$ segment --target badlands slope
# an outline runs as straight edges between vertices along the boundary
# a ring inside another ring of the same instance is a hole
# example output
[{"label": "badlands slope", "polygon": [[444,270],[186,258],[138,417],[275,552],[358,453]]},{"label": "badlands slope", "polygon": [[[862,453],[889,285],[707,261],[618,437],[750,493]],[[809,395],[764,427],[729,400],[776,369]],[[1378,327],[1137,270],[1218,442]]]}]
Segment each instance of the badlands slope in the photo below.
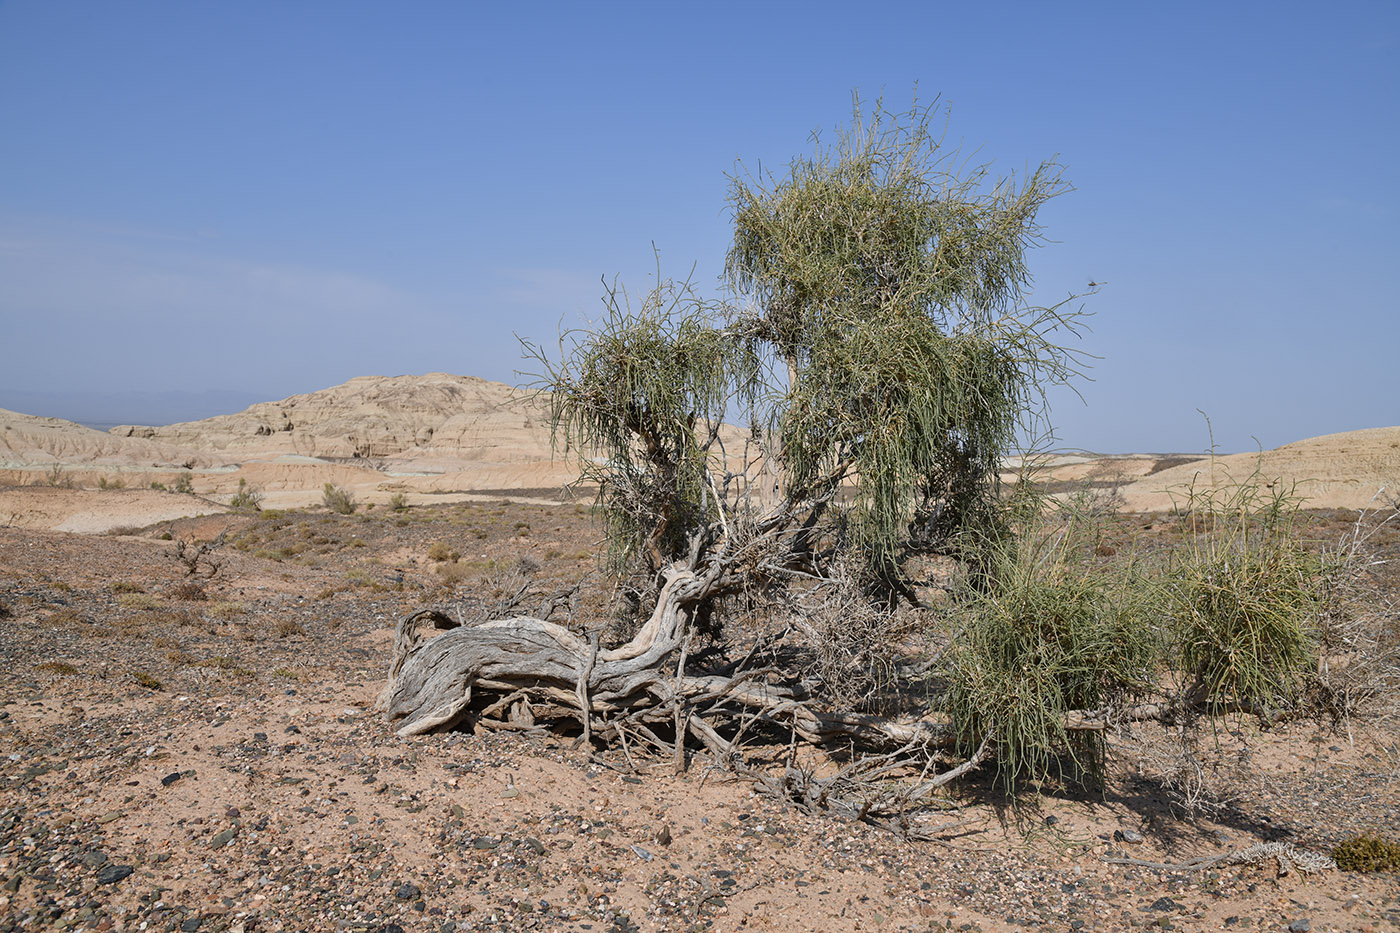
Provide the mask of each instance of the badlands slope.
[{"label": "badlands slope", "polygon": [[[552,458],[545,403],[531,394],[475,377],[431,373],[396,377],[361,377],[325,390],[255,405],[239,413],[167,426],[121,426],[105,434],[70,422],[0,410],[0,487],[44,484],[56,476],[79,487],[126,485],[129,493],[157,481],[168,485],[188,469],[197,495],[227,502],[242,480],[261,490],[266,508],[319,504],[322,485],[328,481],[352,490],[359,502],[382,502],[399,492],[415,503],[532,490],[556,491],[576,476],[568,458]],[[1154,455],[1058,457],[1042,476],[1067,488],[1076,483],[1117,489],[1127,510],[1168,510],[1188,485],[1246,481],[1257,467],[1263,481],[1293,484],[1314,508],[1362,508],[1388,482],[1392,496],[1400,487],[1400,427],[1385,427],[1308,439],[1265,452],[1216,457]],[[141,498],[127,495],[133,508]]]}]

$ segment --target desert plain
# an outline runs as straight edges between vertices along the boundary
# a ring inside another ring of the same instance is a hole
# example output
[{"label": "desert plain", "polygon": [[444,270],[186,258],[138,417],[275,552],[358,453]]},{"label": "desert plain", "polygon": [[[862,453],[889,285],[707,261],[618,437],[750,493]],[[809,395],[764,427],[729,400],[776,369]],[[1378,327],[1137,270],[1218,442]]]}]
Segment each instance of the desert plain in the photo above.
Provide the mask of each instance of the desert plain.
[{"label": "desert plain", "polygon": [[[1215,771],[1215,796],[1201,809],[1184,808],[1143,746],[1116,742],[1103,786],[1092,793],[1048,782],[1013,803],[988,780],[954,784],[917,840],[764,796],[698,750],[681,774],[670,759],[609,751],[590,756],[570,734],[483,729],[400,738],[375,710],[400,619],[422,606],[481,608],[519,588],[545,595],[585,578],[572,614],[583,629],[606,620],[608,588],[598,568],[601,531],[569,459],[551,457],[547,410],[537,397],[469,376],[367,377],[199,423],[94,430],[60,420],[0,411],[0,932],[21,929],[209,931],[704,930],[1382,930],[1400,927],[1400,879],[1388,873],[1286,871],[1273,860],[1192,870],[1182,864],[1274,841],[1321,854],[1358,832],[1400,839],[1400,726],[1387,716],[1226,724],[1207,737],[1202,757]],[[1062,455],[1035,464],[1047,488],[1103,503],[1106,553],[1158,543],[1181,531],[1174,506],[1190,485],[1283,484],[1306,499],[1299,533],[1322,550],[1365,530],[1378,600],[1400,596],[1400,528],[1386,523],[1400,476],[1400,427],[1379,427],[1214,459],[1200,454]],[[357,507],[344,515],[323,505],[325,483],[351,494]],[[750,763],[781,762],[789,749],[755,744]]]}]

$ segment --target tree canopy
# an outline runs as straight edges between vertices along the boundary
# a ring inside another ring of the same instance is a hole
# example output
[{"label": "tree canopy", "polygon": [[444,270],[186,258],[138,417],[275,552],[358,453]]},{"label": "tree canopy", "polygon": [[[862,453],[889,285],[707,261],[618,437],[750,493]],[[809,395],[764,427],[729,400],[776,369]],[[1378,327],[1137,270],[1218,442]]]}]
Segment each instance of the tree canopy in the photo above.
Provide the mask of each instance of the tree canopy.
[{"label": "tree canopy", "polygon": [[[932,133],[933,106],[893,114],[879,103],[867,113],[857,101],[851,121],[829,146],[815,136],[812,154],[794,159],[782,176],[737,171],[730,179],[734,237],[725,265],[729,294],[713,301],[699,298],[690,283],[660,282],[635,309],[618,288],[608,291],[605,319],[591,332],[571,335],[558,362],[531,348],[547,369],[541,383],[551,391],[556,438],[585,455],[584,473],[599,485],[615,553],[640,557],[644,573],[723,538],[718,528],[721,511],[752,522],[781,514],[798,529],[778,564],[799,563],[816,572],[839,552],[857,555],[867,582],[899,591],[901,562],[912,552],[949,547],[963,534],[995,532],[997,471],[1021,429],[1041,413],[1045,387],[1074,375],[1075,354],[1058,341],[1077,336],[1078,312],[1027,304],[1027,252],[1041,241],[1037,211],[1068,187],[1052,160],[1019,179],[993,176],[987,166],[969,168]],[[748,429],[757,458],[721,450],[720,423],[727,419]],[[755,478],[756,470],[776,479],[776,496]]]}]

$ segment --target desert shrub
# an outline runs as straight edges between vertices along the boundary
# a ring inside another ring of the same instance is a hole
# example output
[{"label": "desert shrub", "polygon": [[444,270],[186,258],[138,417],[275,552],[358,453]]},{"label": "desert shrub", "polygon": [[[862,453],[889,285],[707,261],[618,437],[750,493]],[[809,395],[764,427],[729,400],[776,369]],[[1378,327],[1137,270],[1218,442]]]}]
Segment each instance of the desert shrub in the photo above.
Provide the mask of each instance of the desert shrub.
[{"label": "desert shrub", "polygon": [[1185,543],[1172,554],[1165,576],[1168,616],[1178,653],[1177,665],[1187,680],[1184,697],[1193,702],[1236,702],[1262,712],[1295,703],[1316,667],[1317,623],[1325,595],[1328,572],[1325,562],[1300,541],[1296,529],[1300,500],[1280,484],[1262,485],[1256,476],[1223,490],[1190,488],[1185,491]]},{"label": "desert shrub", "polygon": [[440,583],[443,587],[450,587],[468,581],[478,574],[479,568],[470,563],[453,562],[440,564],[437,570]]},{"label": "desert shrub", "polygon": [[72,488],[74,484],[72,477],[67,474],[60,464],[54,463],[45,476],[45,484],[50,487],[61,488]]},{"label": "desert shrub", "polygon": [[151,481],[149,488],[154,491],[167,491],[166,485],[158,481]]},{"label": "desert shrub", "polygon": [[60,661],[46,661],[35,665],[36,670],[68,676],[79,674],[79,668],[71,663]]},{"label": "desert shrub", "polygon": [[0,619],[8,618],[13,614],[9,603],[5,600],[0,599]]},{"label": "desert shrub", "polygon": [[1400,873],[1400,844],[1368,834],[1362,834],[1345,839],[1334,848],[1332,855],[1340,869],[1347,871]]},{"label": "desert shrub", "polygon": [[200,583],[191,580],[182,582],[167,588],[166,595],[171,598],[182,601],[204,601],[208,599],[208,593]]},{"label": "desert shrub", "polygon": [[947,690],[941,702],[956,731],[960,747],[970,755],[990,736],[996,747],[995,767],[1008,788],[1020,777],[1047,775],[1066,754],[1085,776],[1101,775],[1105,751],[1104,733],[1096,730],[1072,730],[1067,714],[1077,710],[1096,710],[1150,690],[1158,669],[1160,642],[1140,609],[1141,589],[1134,579],[1088,567],[1067,544],[1068,537],[1023,534],[1018,538],[987,545],[982,562],[988,572],[966,591],[954,611]]},{"label": "desert shrub", "polygon": [[349,515],[355,512],[356,506],[353,493],[330,482],[324,484],[322,497],[324,505],[333,512],[338,514]]},{"label": "desert shrub", "polygon": [[406,511],[409,508],[406,494],[402,492],[396,492],[390,496],[388,504],[389,509],[398,512]]},{"label": "desert shrub", "polygon": [[210,614],[216,617],[225,619],[238,617],[246,613],[247,609],[244,605],[235,601],[216,601],[210,605],[208,610]]},{"label": "desert shrub", "polygon": [[246,479],[240,477],[237,491],[228,503],[232,508],[239,509],[258,510],[263,497],[261,491],[247,483]]},{"label": "desert shrub", "polygon": [[274,631],[279,638],[284,638],[296,635],[304,635],[305,631],[304,627],[294,620],[286,619],[281,619],[275,624]]},{"label": "desert shrub", "polygon": [[436,562],[456,562],[460,557],[460,553],[443,542],[436,542],[430,546],[427,555],[429,559]]},{"label": "desert shrub", "polygon": [[116,581],[110,585],[111,591],[116,594],[131,593],[145,593],[144,588],[138,584],[127,581]]},{"label": "desert shrub", "polygon": [[1325,562],[1329,572],[1324,609],[1320,616],[1319,669],[1311,698],[1320,711],[1339,721],[1361,712],[1393,715],[1400,710],[1400,624],[1400,595],[1377,586],[1373,571],[1384,559],[1379,552],[1383,539],[1400,525],[1400,509],[1391,508],[1374,513],[1362,512],[1353,520],[1336,546],[1326,551]]},{"label": "desert shrub", "polygon": [[130,673],[136,683],[144,688],[155,691],[159,691],[163,690],[163,685],[161,681],[144,671],[139,670],[135,670]]},{"label": "desert shrub", "polygon": [[113,489],[120,489],[125,488],[125,480],[119,477],[109,481],[105,476],[99,478],[98,488],[102,490]]},{"label": "desert shrub", "polygon": [[192,482],[192,474],[188,471],[184,471],[178,475],[171,486],[171,491],[176,493],[189,494],[194,494],[194,490]]},{"label": "desert shrub", "polygon": [[139,536],[143,530],[140,527],[132,525],[119,525],[110,529],[105,533],[109,536]]},{"label": "desert shrub", "polygon": [[142,592],[126,592],[118,596],[118,604],[123,608],[148,611],[162,609],[165,605],[158,597]]}]

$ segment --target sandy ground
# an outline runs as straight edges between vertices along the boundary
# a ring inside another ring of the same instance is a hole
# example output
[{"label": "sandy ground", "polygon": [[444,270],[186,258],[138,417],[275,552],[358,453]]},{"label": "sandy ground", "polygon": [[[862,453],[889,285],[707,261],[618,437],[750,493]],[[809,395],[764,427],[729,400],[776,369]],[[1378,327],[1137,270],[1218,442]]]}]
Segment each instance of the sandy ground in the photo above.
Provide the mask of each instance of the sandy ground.
[{"label": "sandy ground", "polygon": [[[900,930],[1127,929],[1352,931],[1400,929],[1400,880],[1338,871],[1280,876],[1272,863],[1189,872],[1108,863],[1113,856],[1168,864],[1278,839],[1320,852],[1358,830],[1400,837],[1400,736],[1386,723],[1355,723],[1350,732],[1304,721],[1218,734],[1217,763],[1252,762],[1210,815],[1175,809],[1152,766],[1121,745],[1106,787],[1088,795],[1047,785],[1018,809],[977,781],[958,788],[923,824],[936,838],[920,843],[760,797],[698,753],[680,776],[666,759],[585,756],[569,737],[457,733],[400,739],[373,713],[397,619],[422,604],[451,605],[491,585],[493,569],[528,555],[547,579],[570,579],[590,569],[598,535],[584,508],[493,500],[388,511],[154,519],[140,534],[96,537],[13,523],[0,528],[0,746],[10,749],[0,760],[0,931],[37,928],[143,930]],[[128,520],[147,491],[2,490],[0,503],[46,503],[53,518],[103,511]],[[227,530],[221,570],[194,590],[163,536],[211,538]],[[439,542],[460,552],[469,575],[449,583],[427,552]],[[756,746],[751,761],[780,760],[786,748]],[[823,767],[821,752],[803,752],[812,767]]]}]

